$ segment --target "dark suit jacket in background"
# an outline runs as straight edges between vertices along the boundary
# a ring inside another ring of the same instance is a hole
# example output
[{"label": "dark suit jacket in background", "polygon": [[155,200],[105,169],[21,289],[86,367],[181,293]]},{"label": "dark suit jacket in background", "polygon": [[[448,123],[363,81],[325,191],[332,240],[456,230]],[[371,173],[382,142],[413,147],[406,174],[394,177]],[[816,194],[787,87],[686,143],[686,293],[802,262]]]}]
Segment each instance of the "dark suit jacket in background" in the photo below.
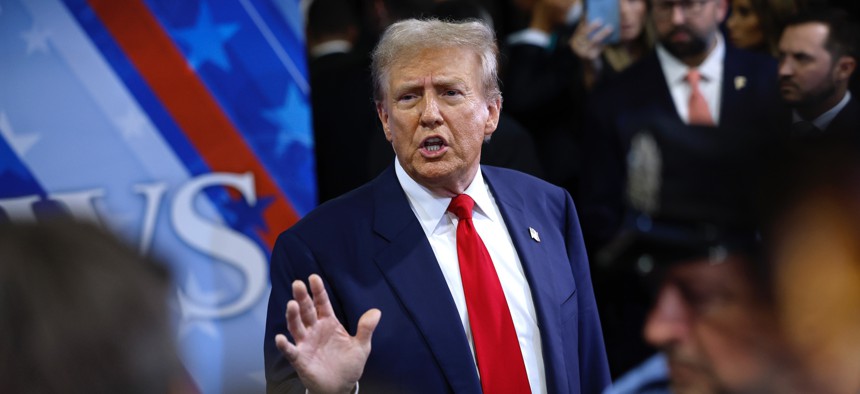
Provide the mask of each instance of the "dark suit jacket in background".
[{"label": "dark suit jacket in background", "polygon": [[376,175],[371,173],[368,163],[371,159],[369,147],[376,131],[378,121],[372,97],[372,91],[369,72],[369,59],[365,54],[358,52],[334,53],[311,59],[309,64],[318,189],[319,202],[323,202],[347,192],[371,180]]},{"label": "dark suit jacket in background", "polygon": [[[373,336],[371,353],[360,381],[361,392],[373,393],[481,393],[480,381],[458,312],[429,242],[390,166],[375,180],[350,193],[321,206],[280,236],[273,251],[271,265],[272,293],[270,298],[265,341],[266,374],[271,392],[304,392],[292,368],[275,347],[273,337],[278,333],[287,333],[284,314],[287,301],[291,298],[291,282],[317,272],[322,276],[338,318],[350,333],[355,333],[358,318],[371,307],[382,310],[382,318]],[[531,288],[541,337],[548,391],[552,393],[599,393],[609,382],[608,367],[589,272],[589,268],[575,208],[568,193],[536,178],[512,170],[483,166],[482,171],[507,227]],[[529,227],[539,232],[540,243],[530,237]]]},{"label": "dark suit jacket in background", "polygon": [[852,97],[846,106],[842,109],[828,126],[824,133],[837,133],[856,141],[860,141],[860,104],[857,97],[852,95]]},{"label": "dark suit jacket in background", "polygon": [[[840,144],[856,149],[860,154],[860,104],[855,97],[851,97],[847,104],[833,119],[825,130],[820,130],[810,122],[803,121],[792,124],[790,138],[782,149],[790,152],[795,150],[800,151],[804,150],[807,144]],[[790,115],[792,119],[795,117]]]},{"label": "dark suit jacket in background", "polygon": [[509,44],[502,47],[500,74],[504,99],[503,111],[518,121],[533,135],[545,175],[543,179],[567,189],[575,198],[581,169],[581,133],[585,94],[580,61],[568,46],[567,41],[572,33],[573,26],[554,33],[551,37],[554,41],[550,49],[528,43]]}]

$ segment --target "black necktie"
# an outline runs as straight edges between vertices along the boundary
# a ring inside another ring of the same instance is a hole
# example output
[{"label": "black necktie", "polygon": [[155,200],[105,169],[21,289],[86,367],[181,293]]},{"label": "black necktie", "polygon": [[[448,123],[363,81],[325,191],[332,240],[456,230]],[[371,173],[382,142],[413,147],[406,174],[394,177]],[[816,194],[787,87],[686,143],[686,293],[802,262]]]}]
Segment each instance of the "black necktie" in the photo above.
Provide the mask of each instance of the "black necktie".
[{"label": "black necktie", "polygon": [[800,138],[811,137],[817,135],[822,131],[811,122],[804,120],[802,120],[794,123],[791,128],[792,137]]}]

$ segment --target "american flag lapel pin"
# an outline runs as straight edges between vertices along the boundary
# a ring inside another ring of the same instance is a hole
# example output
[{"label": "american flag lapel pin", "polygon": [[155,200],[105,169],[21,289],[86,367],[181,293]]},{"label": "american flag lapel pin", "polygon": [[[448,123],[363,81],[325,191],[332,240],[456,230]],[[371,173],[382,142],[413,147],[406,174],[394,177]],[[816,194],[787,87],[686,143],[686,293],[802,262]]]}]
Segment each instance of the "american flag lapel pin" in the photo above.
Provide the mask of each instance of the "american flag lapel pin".
[{"label": "american flag lapel pin", "polygon": [[540,239],[538,232],[534,229],[534,228],[530,227],[529,228],[530,237],[537,242],[541,242]]}]

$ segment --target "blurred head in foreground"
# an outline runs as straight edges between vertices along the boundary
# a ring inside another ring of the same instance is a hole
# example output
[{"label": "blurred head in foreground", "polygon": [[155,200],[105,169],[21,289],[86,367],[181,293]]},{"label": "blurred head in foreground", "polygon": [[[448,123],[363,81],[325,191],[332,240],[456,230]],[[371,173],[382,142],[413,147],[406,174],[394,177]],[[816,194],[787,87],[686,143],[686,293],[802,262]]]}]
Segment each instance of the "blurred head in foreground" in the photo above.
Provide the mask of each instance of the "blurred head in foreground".
[{"label": "blurred head in foreground", "polygon": [[186,392],[169,322],[167,305],[168,275],[164,267],[140,257],[126,245],[92,225],[64,221],[47,223],[0,223],[0,393],[171,393]]},{"label": "blurred head in foreground", "polygon": [[657,266],[652,275],[656,285],[656,296],[644,328],[645,339],[664,353],[668,364],[670,385],[673,393],[752,393],[771,392],[782,367],[781,341],[773,312],[767,275],[760,269],[758,245],[753,238],[725,239],[719,238],[694,245],[668,245],[664,256],[655,255]]},{"label": "blurred head in foreground", "polygon": [[860,272],[860,164],[860,156],[855,145],[832,138],[796,146],[775,164],[763,200],[766,204],[766,238],[771,246],[776,304],[784,331],[800,365],[801,379],[795,386],[798,392],[833,393],[860,393]]}]

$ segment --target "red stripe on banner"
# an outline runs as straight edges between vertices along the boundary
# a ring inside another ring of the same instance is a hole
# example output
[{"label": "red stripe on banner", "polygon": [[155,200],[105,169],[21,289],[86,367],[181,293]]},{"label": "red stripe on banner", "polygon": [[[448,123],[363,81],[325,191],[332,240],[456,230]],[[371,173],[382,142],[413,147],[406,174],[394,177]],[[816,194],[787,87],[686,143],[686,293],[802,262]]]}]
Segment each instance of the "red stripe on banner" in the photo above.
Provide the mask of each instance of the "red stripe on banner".
[{"label": "red stripe on banner", "polygon": [[213,171],[239,173],[250,171],[254,174],[258,196],[277,196],[263,214],[269,228],[267,232],[260,229],[259,233],[271,249],[281,230],[293,224],[299,219],[298,215],[235,127],[188,63],[181,52],[141,0],[88,0],[89,4],[149,86],[200,153],[204,160]]}]

